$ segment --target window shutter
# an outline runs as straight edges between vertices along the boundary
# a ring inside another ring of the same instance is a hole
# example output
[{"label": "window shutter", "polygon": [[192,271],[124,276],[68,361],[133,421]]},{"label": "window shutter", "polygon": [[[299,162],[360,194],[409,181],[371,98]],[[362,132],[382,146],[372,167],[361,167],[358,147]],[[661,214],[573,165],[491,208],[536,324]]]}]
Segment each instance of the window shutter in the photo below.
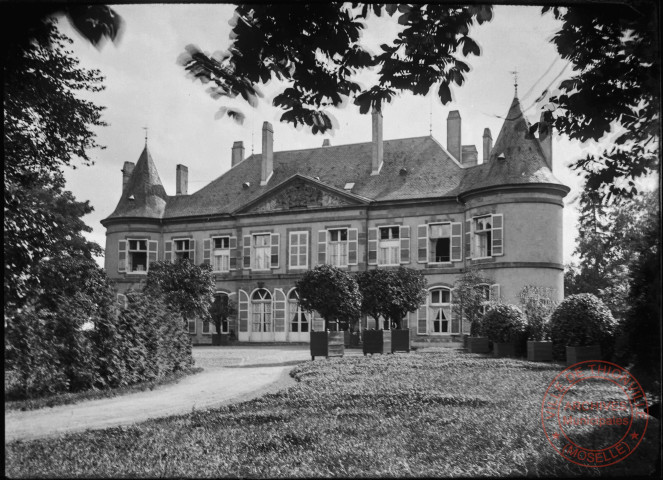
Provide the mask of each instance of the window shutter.
[{"label": "window shutter", "polygon": [[325,322],[323,318],[321,317],[317,311],[308,312],[310,313],[310,315],[312,331],[317,331],[319,332],[324,331],[325,327]]},{"label": "window shutter", "polygon": [[149,242],[148,240],[148,264],[146,268],[147,271],[149,271],[149,265],[157,261],[158,257],[157,258],[158,252],[158,241],[154,241],[150,240]]},{"label": "window shutter", "polygon": [[203,264],[211,265],[211,239],[204,239],[203,242]]},{"label": "window shutter", "polygon": [[120,240],[118,243],[118,272],[126,272],[127,254],[127,240]]},{"label": "window shutter", "polygon": [[274,294],[274,301],[272,304],[273,312],[272,312],[274,324],[274,332],[286,332],[285,324],[286,314],[285,316],[286,304],[286,297],[284,292],[280,289],[275,289]]},{"label": "window shutter", "polygon": [[272,233],[271,236],[271,251],[270,268],[279,268],[279,261],[280,239],[280,233]]},{"label": "window shutter", "polygon": [[251,236],[246,234],[243,238],[243,269],[251,269]]},{"label": "window shutter", "polygon": [[238,313],[239,319],[239,332],[248,332],[249,303],[249,296],[244,290],[240,289],[239,292]]},{"label": "window shutter", "polygon": [[368,265],[377,265],[377,255],[378,233],[378,228],[368,228]]},{"label": "window shutter", "polygon": [[354,228],[350,228],[348,231],[348,265],[358,265],[358,229]]},{"label": "window shutter", "polygon": [[195,240],[191,239],[190,241],[189,239],[189,257],[190,261],[194,264],[196,263],[196,257],[195,244],[196,244]]},{"label": "window shutter", "polygon": [[327,230],[320,230],[318,233],[318,264],[322,265],[326,263],[326,258],[327,236]]},{"label": "window shutter", "polygon": [[400,263],[403,264],[410,264],[410,226],[400,226]]},{"label": "window shutter", "polygon": [[492,284],[494,285],[490,285],[489,296],[489,300],[492,301],[496,301],[496,302],[500,300],[500,285],[498,284]]},{"label": "window shutter", "polygon": [[123,310],[127,308],[128,304],[128,300],[126,295],[118,293],[117,296],[117,302],[118,308],[122,309]]},{"label": "window shutter", "polygon": [[462,261],[462,222],[455,222],[451,224],[451,261]]},{"label": "window shutter", "polygon": [[428,335],[427,328],[427,313],[428,309],[425,304],[421,305],[417,311],[417,335]]},{"label": "window shutter", "polygon": [[503,214],[495,214],[491,216],[492,218],[492,256],[499,256],[503,255]]},{"label": "window shutter", "polygon": [[239,252],[237,250],[237,237],[230,237],[229,240],[229,266],[230,270],[237,270],[237,257],[239,256]]},{"label": "window shutter", "polygon": [[471,257],[471,220],[465,220],[465,257],[468,261]]},{"label": "window shutter", "polygon": [[165,245],[164,252],[164,260],[168,262],[172,262],[172,241],[166,241],[164,245]]},{"label": "window shutter", "polygon": [[428,234],[427,236],[428,229],[428,225],[418,225],[418,263],[427,263],[428,257]]}]

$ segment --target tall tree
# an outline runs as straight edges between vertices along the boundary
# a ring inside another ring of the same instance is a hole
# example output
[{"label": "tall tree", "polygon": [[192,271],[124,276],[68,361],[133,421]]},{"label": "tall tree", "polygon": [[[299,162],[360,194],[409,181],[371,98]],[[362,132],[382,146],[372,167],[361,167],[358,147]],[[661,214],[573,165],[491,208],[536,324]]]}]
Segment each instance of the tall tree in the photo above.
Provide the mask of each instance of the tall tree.
[{"label": "tall tree", "polygon": [[96,92],[102,89],[102,78],[98,71],[80,68],[78,60],[65,48],[71,40],[57,32],[54,21],[47,21],[44,27],[47,36],[35,38],[27,45],[15,44],[5,52],[10,60],[4,69],[4,103],[5,207],[4,214],[5,305],[20,305],[28,293],[39,284],[34,270],[41,259],[65,254],[91,257],[101,252],[101,247],[84,239],[83,232],[92,230],[82,222],[81,217],[93,210],[88,202],[77,202],[71,193],[64,190],[65,183],[61,168],[74,165],[75,159],[81,159],[84,164],[90,164],[89,150],[96,147],[94,127],[105,125],[101,119],[102,108],[79,97],[82,92]]}]

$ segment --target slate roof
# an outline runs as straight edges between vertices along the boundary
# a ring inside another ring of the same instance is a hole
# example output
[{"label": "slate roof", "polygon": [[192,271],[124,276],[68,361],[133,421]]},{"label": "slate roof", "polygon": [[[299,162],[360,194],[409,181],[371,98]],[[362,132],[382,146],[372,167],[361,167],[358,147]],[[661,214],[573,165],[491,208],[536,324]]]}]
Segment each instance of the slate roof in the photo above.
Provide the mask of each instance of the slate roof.
[{"label": "slate roof", "polygon": [[[273,158],[273,174],[266,186],[260,186],[262,154],[252,155],[192,195],[166,196],[154,164],[146,147],[137,163],[128,185],[116,209],[108,218],[132,217],[169,218],[203,215],[229,214],[277,188],[295,175],[314,178],[323,184],[342,191],[346,183],[354,183],[351,193],[374,202],[452,197],[477,188],[509,184],[540,183],[561,184],[553,175],[547,165],[538,139],[529,133],[529,126],[521,110],[519,101],[515,97],[491,154],[489,163],[464,168],[433,138],[429,136],[384,141],[384,163],[379,175],[371,176],[372,142],[275,152]],[[505,160],[498,159],[499,153],[504,153]],[[135,197],[134,202],[127,199],[132,193]],[[242,187],[245,182],[251,185],[247,188]],[[401,174],[402,169],[408,170],[405,175]]]}]

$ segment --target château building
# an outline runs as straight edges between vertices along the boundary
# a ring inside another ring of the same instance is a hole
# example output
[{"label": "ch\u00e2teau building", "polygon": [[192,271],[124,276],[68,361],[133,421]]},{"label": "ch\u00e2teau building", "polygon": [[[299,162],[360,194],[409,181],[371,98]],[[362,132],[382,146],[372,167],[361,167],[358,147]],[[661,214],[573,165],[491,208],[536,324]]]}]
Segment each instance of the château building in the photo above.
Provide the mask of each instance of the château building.
[{"label": "ch\u00e2teau building", "polygon": [[[136,163],[124,162],[122,195],[116,209],[102,223],[107,230],[105,268],[118,287],[119,294],[138,286],[153,262],[183,257],[213,266],[218,295],[234,299],[239,312],[224,325],[225,332],[233,331],[241,342],[307,342],[311,329],[322,330],[322,320],[299,310],[295,283],[305,271],[319,264],[333,264],[350,272],[402,266],[421,270],[426,276],[429,291],[426,304],[404,320],[414,339],[450,338],[469,329],[452,311],[453,284],[467,268],[475,264],[491,282],[484,286],[486,298],[501,297],[513,303],[523,286],[531,284],[554,288],[560,300],[563,294],[562,237],[563,199],[570,190],[553,176],[552,128],[542,121],[534,134],[515,97],[494,144],[489,128],[483,131],[482,163],[475,145],[462,145],[460,112],[448,113],[446,147],[430,136],[383,141],[381,113],[372,113],[372,141],[332,147],[326,140],[320,148],[274,151],[273,127],[266,121],[262,129],[262,152],[245,158],[243,142],[235,142],[232,148],[232,168],[195,193],[188,194],[188,168],[177,164],[175,197],[166,194],[147,144]],[[192,318],[188,327],[194,343],[210,343],[213,326]],[[361,326],[372,326],[373,319],[363,318]]]}]

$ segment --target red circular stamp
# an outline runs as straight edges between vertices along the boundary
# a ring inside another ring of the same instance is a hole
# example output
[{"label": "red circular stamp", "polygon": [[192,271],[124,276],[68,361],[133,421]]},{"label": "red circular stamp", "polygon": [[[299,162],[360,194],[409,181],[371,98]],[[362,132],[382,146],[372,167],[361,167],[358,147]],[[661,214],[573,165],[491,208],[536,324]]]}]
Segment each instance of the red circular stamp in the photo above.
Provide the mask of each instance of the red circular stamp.
[{"label": "red circular stamp", "polygon": [[587,467],[603,467],[617,463],[631,454],[640,443],[646,431],[649,417],[645,392],[635,378],[625,369],[613,363],[595,360],[576,363],[559,373],[548,387],[543,398],[541,415],[544,432],[549,442],[560,455],[569,461]]}]

